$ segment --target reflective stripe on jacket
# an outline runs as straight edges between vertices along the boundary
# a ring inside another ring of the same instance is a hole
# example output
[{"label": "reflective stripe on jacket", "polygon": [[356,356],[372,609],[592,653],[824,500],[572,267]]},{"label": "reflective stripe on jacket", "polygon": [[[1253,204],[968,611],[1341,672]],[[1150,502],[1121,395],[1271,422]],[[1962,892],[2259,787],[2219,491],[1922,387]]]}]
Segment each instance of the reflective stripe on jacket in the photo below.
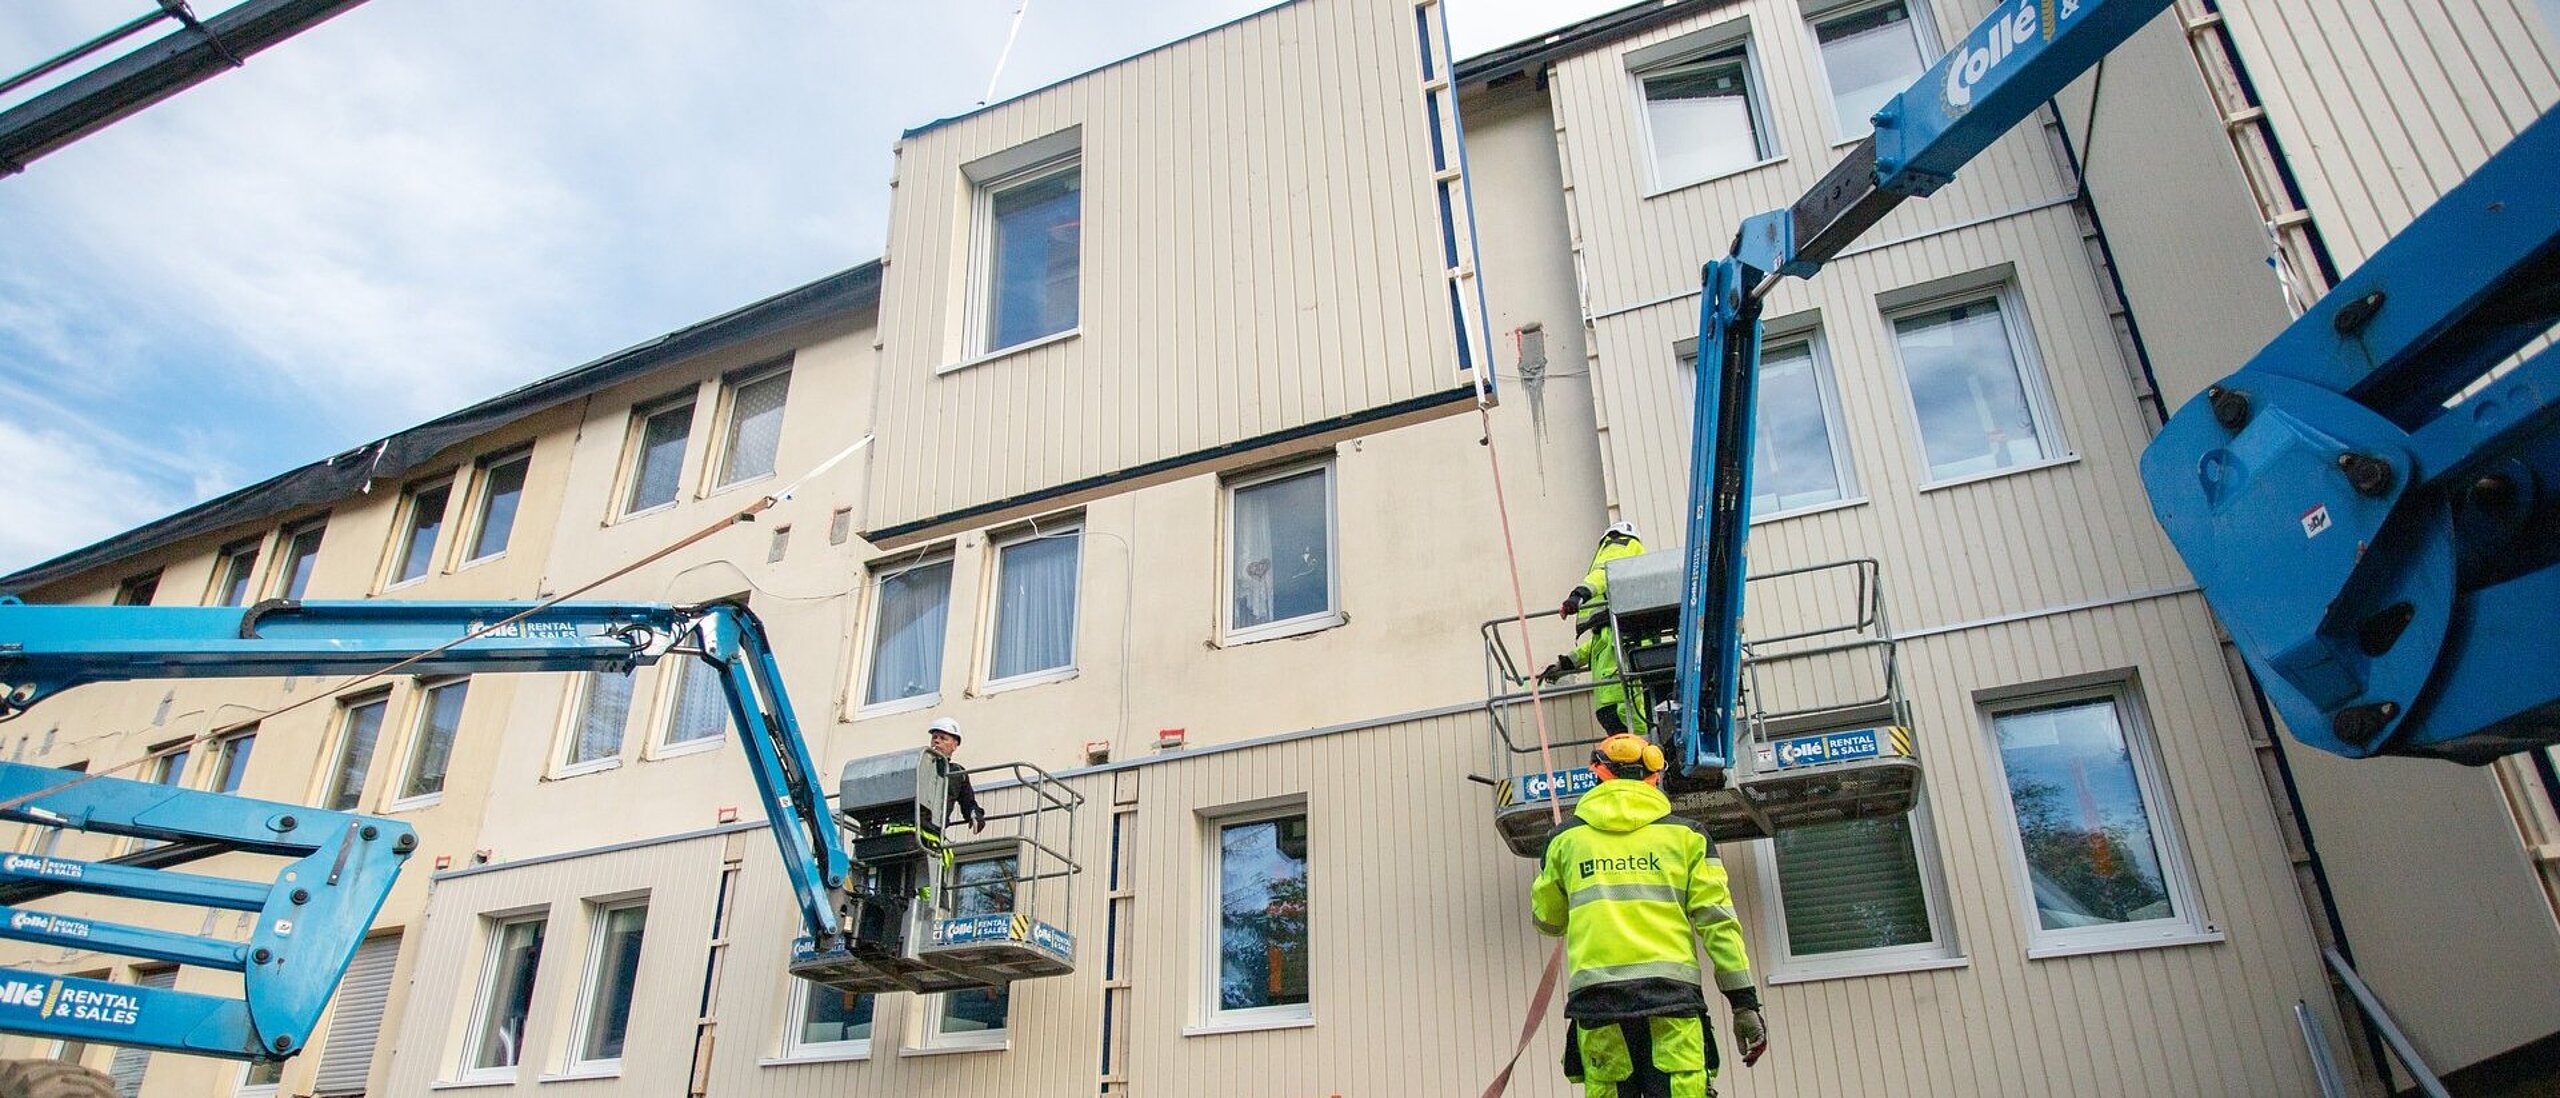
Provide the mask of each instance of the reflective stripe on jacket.
[{"label": "reflective stripe on jacket", "polygon": [[1638,780],[1605,780],[1577,804],[1574,820],[1550,834],[1532,894],[1532,918],[1541,933],[1565,937],[1568,978],[1567,1017],[1596,1020],[1702,1013],[1705,978],[1697,962],[1697,942],[1703,941],[1717,989],[1756,1006],[1756,988],[1723,865],[1702,827],[1670,814],[1669,801],[1659,790]]}]

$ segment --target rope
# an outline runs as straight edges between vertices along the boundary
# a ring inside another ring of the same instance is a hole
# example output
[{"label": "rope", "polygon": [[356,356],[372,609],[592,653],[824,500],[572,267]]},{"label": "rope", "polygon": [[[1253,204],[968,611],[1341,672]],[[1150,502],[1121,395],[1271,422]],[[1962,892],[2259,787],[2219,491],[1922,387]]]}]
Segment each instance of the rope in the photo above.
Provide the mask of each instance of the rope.
[{"label": "rope", "polygon": [[752,521],[754,517],[788,499],[804,484],[838,464],[872,441],[872,436],[867,434],[782,489],[626,565],[568,591],[544,599],[511,616],[483,626],[453,640],[415,654],[302,699],[168,745],[115,766],[0,802],[0,814],[20,808],[29,802],[102,778],[129,771],[153,760],[172,756],[212,741],[393,674],[459,646],[508,627],[635,572],[702,541],[735,524]]},{"label": "rope", "polygon": [[[1515,623],[1519,632],[1525,667],[1539,666],[1528,628],[1528,613],[1521,583],[1519,563],[1488,403],[1480,398],[1478,408],[1482,433],[1481,441],[1487,453],[1515,608]],[[1563,945],[1560,940],[1551,952],[1527,1012],[1515,1048],[1483,1093],[1483,1098],[1499,1098],[1506,1092],[1513,1073],[1550,1008],[1563,962]],[[1537,731],[1542,765],[1549,774],[1557,770],[1546,711],[1542,703],[1542,681],[1533,673],[1528,679],[1529,699]],[[1552,824],[1562,824],[1561,798],[1550,797],[1548,804]]]}]

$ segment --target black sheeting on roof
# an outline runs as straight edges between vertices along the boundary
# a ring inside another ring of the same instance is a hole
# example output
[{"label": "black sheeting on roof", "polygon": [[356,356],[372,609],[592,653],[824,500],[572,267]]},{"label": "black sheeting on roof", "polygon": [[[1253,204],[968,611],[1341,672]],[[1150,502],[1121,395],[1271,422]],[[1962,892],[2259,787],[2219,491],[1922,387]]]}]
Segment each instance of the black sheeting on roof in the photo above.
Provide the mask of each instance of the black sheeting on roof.
[{"label": "black sheeting on roof", "polygon": [[1563,56],[1588,50],[1635,34],[1671,20],[1690,15],[1709,7],[1708,0],[1650,0],[1625,7],[1523,41],[1458,60],[1453,69],[1459,85],[1483,82],[1537,68]]},{"label": "black sheeting on roof", "polygon": [[639,377],[669,364],[877,304],[881,265],[875,260],[562,372],[358,448],[226,494],[142,526],[0,578],[0,591],[21,593],[173,543],[355,495],[370,481],[395,479],[450,447],[535,413]]}]

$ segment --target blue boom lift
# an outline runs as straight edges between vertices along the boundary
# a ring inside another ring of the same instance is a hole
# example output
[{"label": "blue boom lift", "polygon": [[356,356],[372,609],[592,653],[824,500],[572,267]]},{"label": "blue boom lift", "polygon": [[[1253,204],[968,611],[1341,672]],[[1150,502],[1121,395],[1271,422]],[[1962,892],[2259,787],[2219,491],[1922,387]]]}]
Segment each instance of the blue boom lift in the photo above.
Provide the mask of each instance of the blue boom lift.
[{"label": "blue boom lift", "polygon": [[[2421,754],[2475,763],[2560,740],[2560,687],[2546,621],[2560,604],[2560,349],[2515,358],[2560,322],[2560,190],[2548,182],[2560,162],[2560,114],[2538,120],[2340,284],[2241,369],[2179,410],[2147,450],[2142,466],[2157,516],[2297,739],[2339,755]],[[1792,206],[1746,219],[1729,255],[1704,265],[1690,485],[1680,566],[1676,624],[1647,629],[1611,578],[1624,666],[1642,665],[1633,645],[1676,633],[1676,658],[1655,699],[1674,765],[1673,802],[1725,834],[1750,834],[1723,809],[1729,767],[1743,775],[1742,801],[1770,828],[1839,817],[1839,810],[1779,817],[1756,803],[1752,757],[1735,757],[1746,649],[1742,613],[1762,300],[1781,277],[1809,277],[1906,199],[1931,195],[1972,159],[2169,5],[2168,0],[2006,0],[1873,118],[1874,131]],[[1840,782],[1820,764],[1802,771],[1817,800],[1852,801]],[[1854,765],[1897,762],[1870,731]],[[1896,808],[1889,795],[1858,801],[1856,812]]]},{"label": "blue boom lift", "polygon": [[[1066,839],[1078,797],[1030,766],[1009,765],[1029,809],[994,814],[996,834],[946,846],[937,831],[948,815],[940,769],[919,750],[852,760],[844,767],[844,813],[832,812],[759,620],[740,604],[269,602],[245,609],[26,605],[0,601],[0,718],[14,717],[59,692],[87,683],[152,678],[622,671],[672,655],[705,659],[716,669],[804,924],[791,971],[849,991],[944,990],[1069,971],[1073,939],[1032,910],[1039,892],[1076,872]],[[31,854],[0,857],[0,938],[151,959],[239,973],[238,999],[0,967],[0,1031],[241,1059],[280,1059],[301,1050],[416,842],[412,828],[399,821],[16,763],[0,763],[0,820],[131,837],[157,844],[99,863]],[[256,914],[249,938],[240,942],[46,913],[24,906],[69,891]],[[172,867],[233,852],[291,859],[271,883],[175,871]],[[948,910],[952,882],[923,876],[965,861],[1008,860],[993,888],[981,873],[964,892],[970,911]],[[926,882],[937,902],[916,903],[913,885]]]}]

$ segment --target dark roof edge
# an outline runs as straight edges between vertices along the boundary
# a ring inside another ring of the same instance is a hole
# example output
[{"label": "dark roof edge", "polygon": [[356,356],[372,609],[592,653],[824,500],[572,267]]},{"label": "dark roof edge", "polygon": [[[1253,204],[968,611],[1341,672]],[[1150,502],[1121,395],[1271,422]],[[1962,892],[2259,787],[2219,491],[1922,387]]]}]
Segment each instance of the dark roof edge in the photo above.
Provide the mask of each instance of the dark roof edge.
[{"label": "dark roof edge", "polygon": [[1563,56],[1583,52],[1712,7],[1710,0],[1647,0],[1524,40],[1463,59],[1453,67],[1458,85],[1476,84],[1544,65]]},{"label": "dark roof edge", "polygon": [[677,361],[731,347],[878,303],[882,263],[873,260],[528,384],[362,446],[239,489],[0,578],[0,591],[22,593],[122,559],[221,529],[344,498],[372,480],[395,478],[453,445],[522,418],[621,383]]}]

